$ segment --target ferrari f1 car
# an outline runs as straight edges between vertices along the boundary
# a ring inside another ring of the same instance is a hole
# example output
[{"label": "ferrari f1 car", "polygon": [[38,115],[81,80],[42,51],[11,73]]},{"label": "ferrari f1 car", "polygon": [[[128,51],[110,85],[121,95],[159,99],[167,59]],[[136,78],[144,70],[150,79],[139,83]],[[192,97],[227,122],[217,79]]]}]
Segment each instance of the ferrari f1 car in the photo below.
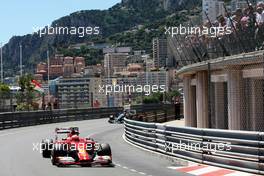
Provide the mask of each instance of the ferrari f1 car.
[{"label": "ferrari f1 car", "polygon": [[108,166],[112,166],[112,158],[111,149],[109,144],[100,144],[96,142],[91,138],[83,138],[79,137],[79,131],[78,127],[73,127],[69,128],[55,128],[55,139],[48,139],[42,140],[41,146],[42,152],[42,156],[45,158],[51,158],[51,162],[53,165],[60,166],[74,165],[87,166],[97,165]]}]

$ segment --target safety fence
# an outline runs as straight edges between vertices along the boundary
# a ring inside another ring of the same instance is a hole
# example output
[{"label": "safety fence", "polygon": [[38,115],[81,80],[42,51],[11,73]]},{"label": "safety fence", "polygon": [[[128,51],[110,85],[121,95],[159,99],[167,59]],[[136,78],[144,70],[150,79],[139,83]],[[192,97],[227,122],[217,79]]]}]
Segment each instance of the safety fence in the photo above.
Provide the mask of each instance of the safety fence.
[{"label": "safety fence", "polygon": [[[219,15],[216,19],[212,20],[205,11],[200,11],[204,19],[201,18],[201,15],[194,15],[186,20],[186,22],[181,24],[180,28],[180,32],[175,32],[176,34],[168,36],[168,48],[171,56],[176,62],[176,66],[180,68],[187,65],[201,62],[222,57],[232,56],[243,53],[248,53],[264,49],[264,24],[256,22],[257,14],[263,12],[258,12],[259,6],[256,0],[247,0],[246,6],[237,8],[235,13],[231,12],[227,7],[233,3],[226,1],[221,7],[225,12],[225,14]],[[235,19],[235,17],[241,16],[241,18]],[[208,33],[203,29],[209,29]],[[247,10],[247,14],[243,13]]]},{"label": "safety fence", "polygon": [[264,174],[264,132],[235,131],[227,130],[205,129],[186,127],[176,127],[154,123],[139,122],[137,121],[125,119],[125,136],[128,141],[134,144],[150,150],[174,157],[189,160],[195,162],[238,170],[258,174]]},{"label": "safety fence", "polygon": [[175,120],[175,115],[170,115],[165,112],[167,111],[157,111],[153,112],[147,112],[138,114],[129,118],[129,119],[145,122],[156,122],[161,123],[173,120]]},{"label": "safety fence", "polygon": [[[11,128],[30,126],[44,124],[64,122],[71,121],[76,121],[93,119],[102,118],[106,118],[112,115],[116,115],[123,112],[123,107],[112,107],[108,108],[98,108],[76,109],[67,109],[53,110],[43,111],[21,112],[14,112],[0,113],[0,130]],[[150,104],[148,105],[141,105],[131,106],[130,108],[135,110],[140,113],[156,113],[159,111],[164,111],[166,108],[166,112],[170,114],[174,112],[174,105]]]},{"label": "safety fence", "polygon": [[72,109],[62,110],[44,111],[24,112],[4,113],[0,113],[0,130],[4,129],[13,128],[36,125],[54,123],[72,121],[76,121],[92,119],[108,117],[109,115],[110,114],[119,112],[123,110],[123,108],[121,107],[117,107],[115,108],[86,109]]},{"label": "safety fence", "polygon": [[160,104],[155,110],[152,105],[144,105],[139,108],[140,109],[133,107],[137,110],[137,114],[133,116],[129,117],[129,119],[145,122],[152,122],[161,123],[170,121],[174,120],[178,120],[182,118],[183,118],[182,109],[182,104]]}]

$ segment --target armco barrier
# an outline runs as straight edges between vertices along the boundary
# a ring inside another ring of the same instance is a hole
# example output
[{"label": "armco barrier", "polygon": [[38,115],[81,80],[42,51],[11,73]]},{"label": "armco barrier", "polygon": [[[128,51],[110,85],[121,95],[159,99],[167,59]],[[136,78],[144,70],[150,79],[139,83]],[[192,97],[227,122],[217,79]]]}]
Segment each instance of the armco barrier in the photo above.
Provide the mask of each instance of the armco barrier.
[{"label": "armco barrier", "polygon": [[116,107],[112,108],[104,108],[76,109],[58,110],[48,111],[44,111],[24,112],[2,113],[0,113],[0,130],[11,128],[15,128],[20,127],[37,125],[44,124],[63,122],[72,121],[84,120],[100,118],[108,117],[110,113],[111,114],[115,114],[122,111],[124,109],[121,107]]},{"label": "armco barrier", "polygon": [[[91,119],[108,117],[112,114],[116,114],[123,111],[123,107],[112,107],[108,108],[98,108],[76,109],[66,109],[47,111],[43,111],[21,112],[14,112],[0,113],[0,130],[11,128],[15,128],[20,127],[37,125],[44,124],[63,122],[72,121],[86,120]],[[131,106],[131,109],[135,109],[139,112],[148,112],[157,111],[165,109],[171,109],[172,105],[151,104],[149,105],[143,105]]]},{"label": "armco barrier", "polygon": [[205,129],[182,127],[175,127],[153,123],[146,123],[125,119],[125,136],[127,140],[141,147],[167,155],[205,164],[228,168],[258,174],[264,174],[264,133],[260,132],[234,131],[227,130]]}]

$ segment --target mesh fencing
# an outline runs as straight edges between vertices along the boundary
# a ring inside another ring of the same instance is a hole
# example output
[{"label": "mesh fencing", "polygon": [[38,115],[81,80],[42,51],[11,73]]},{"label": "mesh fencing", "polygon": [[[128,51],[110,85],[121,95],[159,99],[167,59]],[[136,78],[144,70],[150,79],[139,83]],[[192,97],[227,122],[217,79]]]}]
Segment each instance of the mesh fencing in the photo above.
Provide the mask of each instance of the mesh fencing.
[{"label": "mesh fencing", "polygon": [[227,56],[237,55],[237,54],[253,52],[255,51],[264,49],[264,26],[259,29],[253,28],[249,28],[241,31],[233,32],[232,34],[226,35],[219,37],[210,37],[191,35],[188,36],[178,35],[174,37],[168,37],[168,45],[172,48],[174,57],[177,58],[177,67],[182,67],[191,64]]},{"label": "mesh fencing", "polygon": [[[226,7],[228,3],[225,3],[225,14],[221,15],[217,17],[216,21],[211,21],[208,17],[206,21],[199,16],[191,16],[187,19],[189,20],[181,25],[185,27],[186,34],[180,33],[170,36],[168,36],[168,46],[171,48],[174,58],[177,58],[177,67],[182,67],[191,64],[218,58],[256,51],[264,49],[264,24],[257,22],[257,1],[249,0],[248,2],[248,6],[241,9],[241,13],[236,11],[232,11],[227,8]],[[209,33],[205,33],[201,32],[205,28],[211,29]],[[201,14],[208,16],[205,12],[201,11]],[[219,27],[223,27],[224,31],[217,29]],[[222,24],[222,20],[225,20],[224,24]],[[228,33],[227,26],[230,30]],[[239,20],[235,18],[238,16]]]},{"label": "mesh fencing", "polygon": [[[253,131],[264,131],[264,25],[256,23],[257,5],[256,1],[249,0],[248,2],[254,5],[242,10],[249,10],[246,14],[243,12],[242,17],[246,17],[246,21],[234,19],[230,11],[229,16],[223,16],[227,23],[231,23],[232,32],[229,34],[217,34],[216,36],[193,34],[184,35],[180,34],[168,37],[168,45],[176,61],[177,69],[185,68],[191,70],[188,74],[191,78],[186,79],[185,86],[191,84],[191,90],[188,86],[186,98],[188,101],[186,111],[192,122],[187,121],[188,126],[208,126],[209,128],[224,129],[246,130]],[[217,24],[213,21],[204,22],[200,19],[194,17],[182,26],[203,27],[201,26],[212,27],[217,27],[221,22],[219,17]],[[200,93],[206,93],[207,91],[197,91],[198,87],[197,83],[198,77],[197,73],[201,70],[206,73],[208,81],[208,95],[204,96]],[[215,63],[222,60],[224,63],[216,68]],[[232,57],[236,58],[231,62],[224,62]],[[196,84],[188,82],[188,79],[196,80]],[[261,57],[253,55],[258,53],[262,53]],[[202,67],[208,63],[208,69]],[[189,65],[195,64],[193,70]],[[201,122],[201,119],[210,121],[208,122]],[[205,112],[201,113],[201,106]],[[207,118],[200,117],[209,115]],[[200,105],[204,103],[206,107]],[[250,57],[245,56],[252,54]]]},{"label": "mesh fencing", "polygon": [[217,74],[215,68],[208,67],[208,105],[209,127],[219,129],[232,129],[252,131],[264,131],[264,54],[261,59],[257,62],[247,63],[243,63],[239,65],[225,68],[222,74]]}]

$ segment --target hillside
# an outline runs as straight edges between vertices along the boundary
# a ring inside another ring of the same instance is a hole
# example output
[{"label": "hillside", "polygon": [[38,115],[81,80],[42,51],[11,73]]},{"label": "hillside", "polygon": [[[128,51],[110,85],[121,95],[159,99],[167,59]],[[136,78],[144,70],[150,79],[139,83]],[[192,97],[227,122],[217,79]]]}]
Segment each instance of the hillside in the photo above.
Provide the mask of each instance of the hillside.
[{"label": "hillside", "polygon": [[[83,27],[84,26],[100,26],[101,35],[97,36],[86,36],[81,38],[76,35],[46,35],[41,37],[37,34],[30,34],[22,36],[13,36],[10,40],[4,47],[3,51],[5,60],[5,67],[10,68],[6,73],[5,71],[6,76],[13,74],[14,72],[18,70],[19,58],[19,44],[23,44],[23,64],[25,65],[25,69],[32,72],[37,62],[45,60],[46,56],[46,51],[48,47],[52,54],[56,51],[64,51],[71,44],[90,42],[108,42],[113,44],[130,45],[139,49],[143,49],[149,45],[152,37],[162,34],[159,30],[150,34],[145,33],[146,28],[151,30],[159,27],[169,22],[178,23],[185,20],[185,17],[177,15],[177,12],[183,9],[192,9],[200,4],[202,0],[147,0],[123,0],[122,2],[115,5],[107,10],[91,10],[79,11],[63,17],[54,21],[51,26]],[[126,31],[130,31],[139,25],[143,25],[143,28],[132,33]],[[142,40],[143,35],[146,40]]]}]

